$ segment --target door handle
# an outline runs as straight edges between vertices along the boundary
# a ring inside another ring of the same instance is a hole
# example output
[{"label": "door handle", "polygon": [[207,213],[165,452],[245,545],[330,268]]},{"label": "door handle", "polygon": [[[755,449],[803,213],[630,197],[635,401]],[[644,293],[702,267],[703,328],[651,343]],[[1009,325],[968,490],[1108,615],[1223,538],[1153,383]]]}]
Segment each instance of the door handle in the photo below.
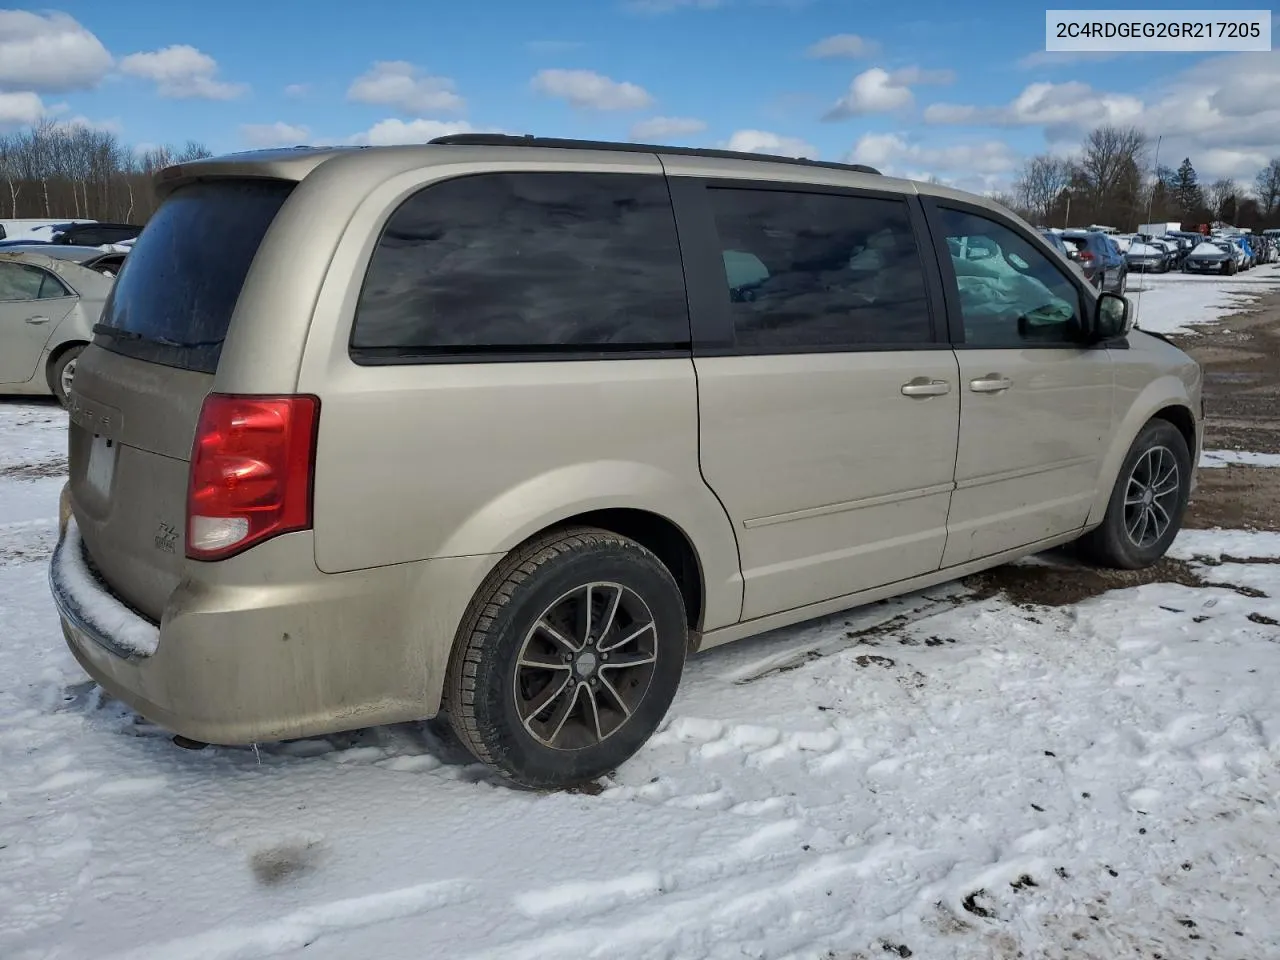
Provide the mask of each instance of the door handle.
[{"label": "door handle", "polygon": [[1012,381],[996,374],[989,374],[985,377],[969,381],[972,392],[985,393],[999,393],[1009,389],[1012,385]]},{"label": "door handle", "polygon": [[902,394],[909,397],[928,397],[944,395],[950,393],[951,387],[950,382],[919,377],[903,385],[900,389]]},{"label": "door handle", "polygon": [[32,325],[38,325],[48,323],[50,318],[43,316],[33,316],[27,318],[25,322]]}]

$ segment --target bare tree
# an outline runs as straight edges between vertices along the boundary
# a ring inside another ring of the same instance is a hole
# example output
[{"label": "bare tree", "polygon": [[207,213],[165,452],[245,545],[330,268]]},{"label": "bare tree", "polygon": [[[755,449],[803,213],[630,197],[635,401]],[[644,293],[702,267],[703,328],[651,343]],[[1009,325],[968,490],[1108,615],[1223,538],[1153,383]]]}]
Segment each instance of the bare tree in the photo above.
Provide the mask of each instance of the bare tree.
[{"label": "bare tree", "polygon": [[10,204],[10,217],[17,217],[18,200],[24,180],[20,156],[22,147],[19,138],[15,135],[0,136],[0,174],[3,178],[8,189]]},{"label": "bare tree", "polygon": [[1280,210],[1280,157],[1271,160],[1267,166],[1257,174],[1255,181],[1255,191],[1263,217],[1270,218]]},{"label": "bare tree", "polygon": [[1228,223],[1234,223],[1240,202],[1242,198],[1240,189],[1232,178],[1222,178],[1211,184],[1207,192],[1207,199],[1211,211],[1218,220]]},{"label": "bare tree", "polygon": [[195,140],[188,140],[175,158],[177,163],[184,163],[206,158],[211,157],[212,153],[207,147]]},{"label": "bare tree", "polygon": [[139,158],[110,132],[47,120],[31,128],[0,137],[0,213],[12,217],[85,218],[144,222],[156,208],[151,176],[162,167],[212,155],[206,146],[190,140],[179,150],[166,146],[155,148]]},{"label": "bare tree", "polygon": [[1048,218],[1063,192],[1071,182],[1072,172],[1071,164],[1065,160],[1048,155],[1037,155],[1026,161],[1014,184],[1014,197],[1018,206],[1041,218]]},{"label": "bare tree", "polygon": [[1141,176],[1140,169],[1148,144],[1147,136],[1135,127],[1123,127],[1104,125],[1093,130],[1086,136],[1078,168],[1095,216],[1107,216],[1113,219],[1126,218],[1137,214],[1141,191]]}]

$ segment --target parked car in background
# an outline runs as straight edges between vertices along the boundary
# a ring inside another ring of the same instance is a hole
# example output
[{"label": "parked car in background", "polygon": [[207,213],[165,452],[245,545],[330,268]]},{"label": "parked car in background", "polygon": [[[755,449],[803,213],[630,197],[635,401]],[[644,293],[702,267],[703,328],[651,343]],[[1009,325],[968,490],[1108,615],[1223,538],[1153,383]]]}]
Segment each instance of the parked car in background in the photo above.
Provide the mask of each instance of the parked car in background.
[{"label": "parked car in background", "polygon": [[127,256],[126,252],[100,252],[80,263],[87,268],[92,269],[111,277],[117,276],[122,268]]},{"label": "parked car in background", "polygon": [[1241,234],[1236,237],[1237,242],[1241,245],[1245,252],[1248,264],[1247,269],[1256,266],[1258,262],[1257,255],[1252,240],[1248,235]]},{"label": "parked car in background", "polygon": [[1238,269],[1236,252],[1232,244],[1224,240],[1215,240],[1205,239],[1194,248],[1184,262],[1181,269],[1185,273],[1214,273],[1222,275],[1234,275]]},{"label": "parked car in background", "polygon": [[1060,235],[1067,246],[1071,259],[1079,263],[1088,281],[1096,290],[1124,293],[1127,289],[1128,266],[1124,256],[1106,234],[1100,231],[1074,229],[1065,231]]},{"label": "parked car in background", "polygon": [[0,240],[37,240],[50,241],[55,229],[70,224],[95,223],[91,220],[70,218],[55,219],[45,218],[2,218],[0,222]]},{"label": "parked car in background", "polygon": [[31,253],[0,252],[0,394],[52,394],[65,406],[81,353],[92,338],[92,330],[113,287],[113,279],[70,260]]},{"label": "parked car in background", "polygon": [[1170,234],[1162,238],[1165,242],[1173,245],[1173,262],[1170,266],[1174,269],[1180,268],[1186,257],[1194,247],[1199,240],[1180,234]]},{"label": "parked car in background", "polygon": [[1170,259],[1167,251],[1163,245],[1158,245],[1154,240],[1146,239],[1135,239],[1129,248],[1125,256],[1127,266],[1131,270],[1139,272],[1150,272],[1163,273],[1168,271],[1170,266]]},{"label": "parked car in background", "polygon": [[1071,541],[1098,563],[1133,569],[1154,564],[1178,535],[1203,437],[1200,366],[1168,341],[1133,329],[1128,299],[1094,291],[1032,227],[989,198],[880,175],[871,168],[715,151],[471,134],[413,147],[266,151],[186,163],[156,178],[161,205],[131,253],[72,389],[68,485],[49,579],[69,648],[107,692],[190,740],[246,744],[443,715],[475,758],[525,786],[556,788],[592,780],[626,762],[664,720],[690,653],[958,577]]},{"label": "parked car in background", "polygon": [[99,246],[118,243],[135,239],[142,232],[143,226],[125,223],[95,222],[91,223],[70,223],[54,226],[51,242],[59,244],[69,244]]},{"label": "parked car in background", "polygon": [[1071,253],[1058,232],[1046,227],[1038,227],[1040,233],[1054,250],[1058,252],[1071,268],[1083,278],[1086,276],[1079,262],[1072,258]]},{"label": "parked car in background", "polygon": [[1237,272],[1242,272],[1248,270],[1251,265],[1249,256],[1244,245],[1236,235],[1222,235],[1219,239],[1226,243],[1234,258]]},{"label": "parked car in background", "polygon": [[127,254],[127,247],[117,250],[95,246],[67,245],[43,242],[19,242],[9,245],[0,244],[0,253],[33,253],[77,263],[113,277],[118,273]]}]

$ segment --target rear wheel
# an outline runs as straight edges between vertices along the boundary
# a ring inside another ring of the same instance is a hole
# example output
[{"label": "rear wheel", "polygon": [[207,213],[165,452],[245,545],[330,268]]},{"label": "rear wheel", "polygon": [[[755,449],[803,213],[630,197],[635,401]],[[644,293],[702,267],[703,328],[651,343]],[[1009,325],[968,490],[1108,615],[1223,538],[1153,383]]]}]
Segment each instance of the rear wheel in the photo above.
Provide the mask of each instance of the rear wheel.
[{"label": "rear wheel", "polygon": [[669,709],[681,676],[688,641],[683,597],[670,572],[653,553],[630,539],[592,527],[553,532],[518,550],[501,563],[477,594],[455,645],[446,685],[445,708],[458,739],[475,757],[520,784],[535,788],[562,788],[597,778],[624,763],[647,741]]},{"label": "rear wheel", "polygon": [[1121,467],[1102,524],[1079,541],[1082,554],[1099,565],[1123,569],[1137,569],[1151,566],[1163,556],[1179,532],[1189,497],[1192,465],[1186,441],[1179,430],[1168,421],[1157,419],[1148,422],[1135,440]]},{"label": "rear wheel", "polygon": [[69,396],[79,358],[84,349],[84,345],[71,347],[63,352],[50,364],[47,372],[48,382],[51,391],[61,404],[65,407],[69,404]]}]

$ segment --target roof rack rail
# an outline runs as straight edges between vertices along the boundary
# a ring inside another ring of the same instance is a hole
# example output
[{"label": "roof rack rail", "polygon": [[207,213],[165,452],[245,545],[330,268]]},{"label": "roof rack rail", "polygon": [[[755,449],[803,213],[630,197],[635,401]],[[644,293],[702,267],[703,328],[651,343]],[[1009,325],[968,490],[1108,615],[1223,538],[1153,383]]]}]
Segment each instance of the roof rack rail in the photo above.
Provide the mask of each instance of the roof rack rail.
[{"label": "roof rack rail", "polygon": [[430,140],[429,144],[476,146],[517,146],[644,153],[781,163],[840,170],[867,174],[880,175],[880,171],[870,166],[739,151],[671,146],[614,141],[605,141],[479,133],[461,133],[442,136]]}]

